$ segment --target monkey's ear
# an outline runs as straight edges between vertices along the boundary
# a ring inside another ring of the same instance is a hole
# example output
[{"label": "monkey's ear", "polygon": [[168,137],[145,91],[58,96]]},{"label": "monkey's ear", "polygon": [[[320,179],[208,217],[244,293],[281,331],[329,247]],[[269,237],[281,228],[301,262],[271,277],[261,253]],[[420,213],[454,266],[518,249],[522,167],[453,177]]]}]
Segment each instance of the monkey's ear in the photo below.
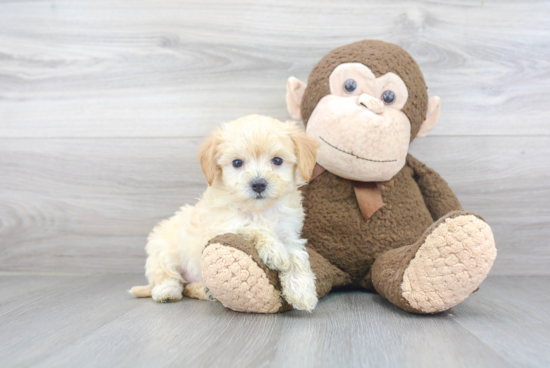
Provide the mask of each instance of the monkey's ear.
[{"label": "monkey's ear", "polygon": [[416,137],[424,137],[433,129],[437,122],[439,118],[441,105],[440,102],[440,98],[437,96],[433,96],[435,97],[430,98],[428,104],[427,115],[426,119],[422,124],[420,129]]},{"label": "monkey's ear", "polygon": [[300,128],[295,127],[295,129],[291,134],[291,138],[296,148],[296,152],[299,170],[301,175],[307,183],[310,179],[316,163],[319,144],[317,141],[310,137],[306,136]]},{"label": "monkey's ear", "polygon": [[294,120],[301,121],[302,119],[300,109],[303,96],[307,85],[303,82],[294,77],[290,77],[287,82],[287,91],[286,98],[287,108],[289,113]]},{"label": "monkey's ear", "polygon": [[203,145],[199,149],[198,155],[202,170],[210,187],[212,185],[215,178],[216,168],[215,156],[217,141],[215,137],[209,137]]}]

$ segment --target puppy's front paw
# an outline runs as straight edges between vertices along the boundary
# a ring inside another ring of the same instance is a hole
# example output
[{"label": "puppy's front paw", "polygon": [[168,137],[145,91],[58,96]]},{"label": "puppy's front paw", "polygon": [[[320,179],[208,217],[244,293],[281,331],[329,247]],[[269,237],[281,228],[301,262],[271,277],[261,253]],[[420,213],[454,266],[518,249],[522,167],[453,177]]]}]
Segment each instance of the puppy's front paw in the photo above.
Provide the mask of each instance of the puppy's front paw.
[{"label": "puppy's front paw", "polygon": [[270,243],[256,244],[256,248],[259,256],[263,263],[271,269],[274,270],[283,271],[287,270],[290,266],[289,255],[287,251],[284,246],[277,242]]},{"label": "puppy's front paw", "polygon": [[182,295],[183,287],[178,281],[174,280],[165,280],[162,284],[155,286],[152,290],[152,298],[157,302],[162,303],[178,301],[182,299]]},{"label": "puppy's front paw", "polygon": [[315,284],[315,279],[312,273],[309,275],[298,275],[294,273],[280,273],[280,279],[282,287],[282,292],[284,297],[295,309],[308,311],[311,312],[317,305],[318,301]]}]

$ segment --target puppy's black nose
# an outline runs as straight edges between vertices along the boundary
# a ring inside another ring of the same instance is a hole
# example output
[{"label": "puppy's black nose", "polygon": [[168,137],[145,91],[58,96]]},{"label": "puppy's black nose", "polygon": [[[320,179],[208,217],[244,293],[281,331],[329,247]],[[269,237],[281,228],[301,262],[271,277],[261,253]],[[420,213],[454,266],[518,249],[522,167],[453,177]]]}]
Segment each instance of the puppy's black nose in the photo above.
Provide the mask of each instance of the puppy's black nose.
[{"label": "puppy's black nose", "polygon": [[267,184],[266,180],[262,179],[255,179],[251,184],[252,190],[258,193],[263,193],[261,192],[265,191]]}]

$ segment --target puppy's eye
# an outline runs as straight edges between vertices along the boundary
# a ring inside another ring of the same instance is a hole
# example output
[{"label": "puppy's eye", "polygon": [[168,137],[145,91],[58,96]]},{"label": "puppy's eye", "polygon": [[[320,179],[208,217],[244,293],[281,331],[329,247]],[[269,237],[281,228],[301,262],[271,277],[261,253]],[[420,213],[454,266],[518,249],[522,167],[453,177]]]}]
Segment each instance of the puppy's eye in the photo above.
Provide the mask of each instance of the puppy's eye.
[{"label": "puppy's eye", "polygon": [[382,99],[384,103],[384,104],[388,105],[392,104],[395,100],[395,93],[392,91],[388,90],[382,93]]},{"label": "puppy's eye", "polygon": [[281,158],[277,157],[276,157],[272,159],[273,164],[279,166],[283,163],[283,160]]},{"label": "puppy's eye", "polygon": [[357,88],[357,83],[356,81],[352,79],[349,79],[345,81],[344,85],[344,89],[346,93],[351,94],[355,92]]},{"label": "puppy's eye", "polygon": [[243,165],[243,161],[238,159],[237,159],[232,162],[233,167],[238,168],[242,166]]}]

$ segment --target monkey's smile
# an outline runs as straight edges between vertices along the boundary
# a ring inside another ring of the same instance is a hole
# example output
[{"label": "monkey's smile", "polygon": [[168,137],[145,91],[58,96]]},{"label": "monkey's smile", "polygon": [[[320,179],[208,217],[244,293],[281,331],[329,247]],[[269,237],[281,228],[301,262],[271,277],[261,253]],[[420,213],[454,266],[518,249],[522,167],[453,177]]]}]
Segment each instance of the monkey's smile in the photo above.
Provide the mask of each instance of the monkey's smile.
[{"label": "monkey's smile", "polygon": [[320,139],[328,145],[333,148],[339,151],[362,160],[368,161],[371,162],[386,163],[390,162],[394,162],[398,161],[396,159],[392,160],[375,160],[361,157],[349,152],[347,152],[333,145],[328,142],[323,138],[320,135],[319,137]]}]

